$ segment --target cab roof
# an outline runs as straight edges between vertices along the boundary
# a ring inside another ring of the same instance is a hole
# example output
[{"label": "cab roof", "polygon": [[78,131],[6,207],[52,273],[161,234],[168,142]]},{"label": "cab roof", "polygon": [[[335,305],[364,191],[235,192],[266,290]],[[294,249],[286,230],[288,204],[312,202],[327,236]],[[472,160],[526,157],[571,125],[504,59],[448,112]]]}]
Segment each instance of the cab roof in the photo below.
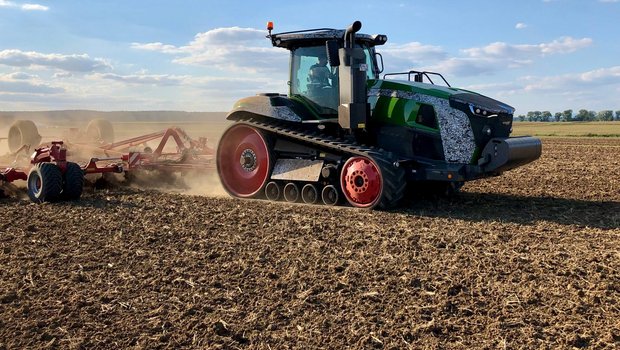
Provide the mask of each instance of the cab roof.
[{"label": "cab roof", "polygon": [[[273,46],[278,47],[285,48],[290,50],[299,47],[323,45],[329,40],[337,40],[342,41],[344,40],[345,30],[341,30],[329,28],[321,28],[317,29],[312,29],[272,34],[267,37],[271,39]],[[365,44],[369,46],[383,45],[387,40],[387,36],[379,34],[372,35],[357,33],[356,36],[356,42]]]}]

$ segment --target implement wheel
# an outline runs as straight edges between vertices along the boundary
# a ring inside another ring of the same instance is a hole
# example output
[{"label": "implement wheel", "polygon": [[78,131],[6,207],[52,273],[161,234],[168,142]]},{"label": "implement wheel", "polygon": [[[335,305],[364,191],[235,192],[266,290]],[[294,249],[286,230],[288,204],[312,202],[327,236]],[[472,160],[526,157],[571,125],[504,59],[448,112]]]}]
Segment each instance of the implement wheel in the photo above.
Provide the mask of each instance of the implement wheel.
[{"label": "implement wheel", "polygon": [[250,126],[239,124],[230,127],[223,135],[220,140],[217,151],[216,160],[218,173],[223,186],[228,193],[235,197],[248,198],[257,195],[261,190],[267,181],[272,167],[272,162],[269,144],[265,136],[258,130]]},{"label": "implement wheel", "polygon": [[64,176],[62,195],[63,199],[70,200],[76,200],[80,198],[83,190],[84,180],[84,172],[78,164],[72,162],[68,162]]},{"label": "implement wheel", "polygon": [[41,135],[39,135],[38,130],[36,126],[33,121],[27,120],[16,120],[11,126],[9,130],[8,141],[10,153],[14,153],[20,148],[25,145],[29,145],[32,150],[39,145],[41,141]]},{"label": "implement wheel", "polygon": [[372,160],[366,157],[360,156],[349,158],[345,163],[341,172],[341,187],[345,197],[350,204],[356,207],[365,208],[372,208],[380,201],[383,190],[383,178],[379,166]]},{"label": "implement wheel", "polygon": [[31,170],[28,176],[27,183],[27,192],[30,199],[36,203],[48,202],[57,200],[60,196],[63,184],[62,174],[59,168],[54,163],[37,163]]},{"label": "implement wheel", "polygon": [[89,140],[103,142],[107,144],[114,142],[114,129],[112,125],[108,120],[102,119],[94,119],[89,122],[86,128],[86,134]]}]

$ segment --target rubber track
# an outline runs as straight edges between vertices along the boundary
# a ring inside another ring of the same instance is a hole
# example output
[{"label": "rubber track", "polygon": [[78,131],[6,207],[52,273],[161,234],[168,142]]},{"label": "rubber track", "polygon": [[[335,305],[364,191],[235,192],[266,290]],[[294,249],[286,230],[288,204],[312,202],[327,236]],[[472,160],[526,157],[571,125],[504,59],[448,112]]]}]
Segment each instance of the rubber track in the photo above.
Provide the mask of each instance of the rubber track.
[{"label": "rubber track", "polygon": [[271,122],[259,121],[252,118],[246,119],[240,118],[237,122],[263,130],[308,144],[312,144],[322,149],[328,149],[334,153],[362,156],[372,159],[379,167],[383,178],[383,191],[382,196],[377,206],[383,209],[388,209],[397,205],[404,195],[406,185],[405,176],[405,170],[401,167],[394,166],[395,160],[389,152],[374,147],[364,146],[349,142],[316,132],[309,132],[293,125],[277,121]]}]

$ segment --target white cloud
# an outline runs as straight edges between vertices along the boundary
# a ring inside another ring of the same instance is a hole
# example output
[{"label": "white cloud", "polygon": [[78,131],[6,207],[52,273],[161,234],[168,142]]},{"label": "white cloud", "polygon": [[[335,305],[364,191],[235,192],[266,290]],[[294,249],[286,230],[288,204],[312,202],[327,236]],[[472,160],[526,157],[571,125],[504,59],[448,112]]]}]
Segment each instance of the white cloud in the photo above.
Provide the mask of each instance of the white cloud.
[{"label": "white cloud", "polygon": [[10,74],[0,75],[0,94],[13,94],[17,93],[40,94],[57,94],[65,91],[63,88],[55,87],[45,83],[39,82],[37,76],[22,72],[15,72]]},{"label": "white cloud", "polygon": [[579,90],[588,87],[594,87],[620,84],[620,66],[612,66],[614,67],[602,68],[580,73],[560,75],[559,76],[541,77],[527,76],[522,78],[523,84],[523,90],[528,92],[537,91],[563,91],[568,89],[575,90]]},{"label": "white cloud", "polygon": [[576,39],[569,37],[563,37],[547,43],[533,44],[511,44],[503,42],[495,42],[482,47],[474,47],[461,50],[463,56],[459,57],[452,57],[434,64],[430,64],[430,69],[451,74],[463,76],[470,76],[493,73],[498,70],[520,68],[534,63],[535,58],[543,57],[555,54],[567,54],[592,45],[592,39],[588,38]]},{"label": "white cloud", "polygon": [[140,84],[162,86],[169,86],[180,85],[184,83],[190,76],[158,75],[135,74],[129,75],[122,75],[110,73],[103,74],[96,74],[91,77],[112,80],[129,84]]},{"label": "white cloud", "polygon": [[524,23],[520,22],[515,25],[515,29],[524,29],[528,27],[528,25]]},{"label": "white cloud", "polygon": [[562,37],[551,42],[538,44],[519,44],[515,45],[502,42],[495,42],[483,47],[478,47],[461,50],[465,55],[473,58],[486,57],[506,58],[527,57],[547,55],[570,53],[589,46],[592,44],[592,39],[589,38],[575,39],[571,37]]},{"label": "white cloud", "polygon": [[11,73],[4,76],[7,78],[13,80],[29,80],[38,78],[38,76],[23,72],[13,72],[15,73]]},{"label": "white cloud", "polygon": [[155,42],[153,43],[142,44],[140,43],[132,43],[131,48],[142,50],[160,52],[170,54],[180,53],[184,52],[183,50],[178,48],[173,45],[165,45],[160,42]]},{"label": "white cloud", "polygon": [[19,4],[11,1],[1,0],[0,1],[0,7],[13,8],[18,8],[25,11],[48,11],[50,7],[38,4],[28,4],[30,3],[23,4]]},{"label": "white cloud", "polygon": [[38,66],[58,69],[70,72],[91,72],[111,69],[111,65],[106,60],[98,58],[91,58],[86,54],[74,54],[70,55],[58,54],[47,54],[31,51],[26,52],[16,49],[0,50],[0,64],[17,67],[29,67]]},{"label": "white cloud", "polygon": [[[528,96],[531,100],[532,94],[536,94],[538,103],[547,99],[543,95],[557,95],[568,96],[585,95],[585,92],[593,92],[600,88],[605,89],[615,86],[620,87],[620,66],[613,66],[584,72],[551,76],[523,76],[512,82],[470,85],[465,87],[467,89],[503,96],[512,96],[517,95]],[[616,108],[611,106],[605,108]]]},{"label": "white cloud", "polygon": [[[277,83],[268,78],[210,77],[201,77],[170,75],[166,74],[162,75],[140,73],[124,75],[109,73],[97,73],[89,76],[90,79],[110,80],[130,85],[148,85],[161,87],[172,86],[182,86],[205,90],[219,91],[229,95],[238,93],[238,91],[249,90],[254,92],[266,89],[277,90]],[[282,82],[280,85],[285,86]]]},{"label": "white cloud", "polygon": [[499,70],[518,68],[533,64],[536,58],[557,54],[567,54],[592,45],[592,39],[588,38],[577,39],[570,37],[563,37],[552,41],[538,44],[511,44],[503,42],[492,43],[485,46],[468,48],[460,50],[460,55],[448,58],[448,53],[440,47],[417,42],[395,45],[387,45],[379,50],[385,57],[385,64],[389,71],[403,71],[413,69],[425,69],[463,76],[472,76],[492,73]]},{"label": "white cloud", "polygon": [[265,37],[265,31],[252,28],[228,27],[230,28],[218,28],[205,32],[196,34],[193,40],[184,46],[176,46],[159,42],[147,43],[132,43],[131,48],[177,55],[172,62],[187,65],[208,66],[223,70],[250,72],[255,73],[261,71],[281,71],[286,70],[288,56],[284,50],[272,47],[271,43]]},{"label": "white cloud", "polygon": [[53,77],[57,79],[68,78],[73,77],[73,74],[69,72],[58,72],[54,73]]},{"label": "white cloud", "polygon": [[404,67],[420,66],[421,62],[442,60],[447,57],[447,52],[438,46],[426,45],[419,42],[410,42],[412,43],[400,44],[388,44],[380,49],[381,54],[385,56],[385,63],[391,66]]},{"label": "white cloud", "polygon": [[37,4],[23,4],[22,6],[21,4],[21,9],[27,11],[48,11],[49,9],[49,7],[43,5]]}]

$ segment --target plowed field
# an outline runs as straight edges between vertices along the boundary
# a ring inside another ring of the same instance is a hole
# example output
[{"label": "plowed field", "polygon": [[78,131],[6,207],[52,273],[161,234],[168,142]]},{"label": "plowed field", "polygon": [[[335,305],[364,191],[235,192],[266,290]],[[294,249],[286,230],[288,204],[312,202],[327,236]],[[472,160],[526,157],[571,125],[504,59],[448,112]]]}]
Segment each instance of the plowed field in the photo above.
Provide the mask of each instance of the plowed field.
[{"label": "plowed field", "polygon": [[620,348],[620,139],[545,139],[542,159],[493,179],[468,183],[456,198],[419,197],[397,210],[385,212],[236,200],[224,197],[195,196],[125,188],[89,189],[80,202],[37,205],[15,197],[0,199],[0,349],[43,348],[75,349],[79,348],[366,349],[507,349]]}]

